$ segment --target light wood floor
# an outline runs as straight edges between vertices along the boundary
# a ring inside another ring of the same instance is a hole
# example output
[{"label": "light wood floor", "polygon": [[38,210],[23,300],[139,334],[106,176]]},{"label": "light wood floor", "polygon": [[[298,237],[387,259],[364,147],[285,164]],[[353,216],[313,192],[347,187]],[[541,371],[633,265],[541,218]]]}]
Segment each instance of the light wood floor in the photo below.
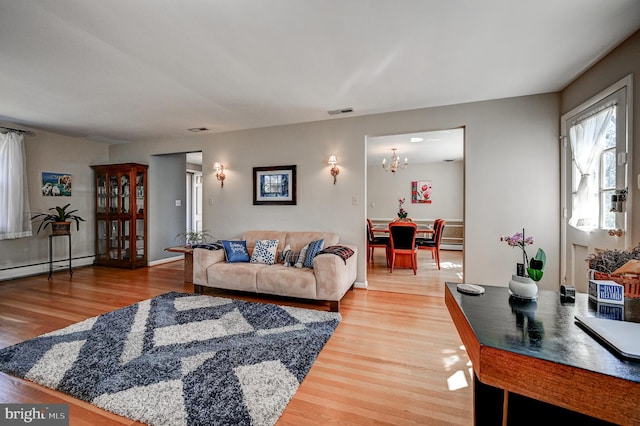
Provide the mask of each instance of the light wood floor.
[{"label": "light wood floor", "polygon": [[[469,360],[443,302],[443,281],[460,281],[461,252],[443,252],[442,271],[438,273],[428,252],[420,253],[418,274],[414,276],[411,270],[396,270],[390,275],[384,264],[384,256],[380,250],[367,270],[369,290],[357,289],[347,293],[341,304],[342,321],[316,361],[277,425],[400,425],[404,424],[437,425],[472,425],[472,396]],[[55,272],[52,282],[43,276],[0,282],[0,347],[5,347],[94,316],[170,291],[193,292],[193,285],[184,285],[181,261],[132,271],[98,267],[76,268],[72,279],[66,271]],[[65,403],[70,404],[70,425],[138,424],[61,393],[0,373],[0,402]],[[263,298],[218,291],[213,294],[322,309],[327,307],[273,298]]]}]

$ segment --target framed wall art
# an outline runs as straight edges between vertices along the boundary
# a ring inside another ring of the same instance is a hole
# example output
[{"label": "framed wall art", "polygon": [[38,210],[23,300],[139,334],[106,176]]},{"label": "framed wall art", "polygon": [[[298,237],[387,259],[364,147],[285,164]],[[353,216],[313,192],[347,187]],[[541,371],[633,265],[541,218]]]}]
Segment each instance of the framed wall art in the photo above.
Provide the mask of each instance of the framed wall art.
[{"label": "framed wall art", "polygon": [[296,165],[289,166],[253,167],[253,205],[296,205]]},{"label": "framed wall art", "polygon": [[72,196],[72,176],[67,173],[62,173],[42,172],[42,185],[41,190],[43,196]]},{"label": "framed wall art", "polygon": [[412,203],[431,203],[431,195],[432,185],[431,181],[412,181]]}]

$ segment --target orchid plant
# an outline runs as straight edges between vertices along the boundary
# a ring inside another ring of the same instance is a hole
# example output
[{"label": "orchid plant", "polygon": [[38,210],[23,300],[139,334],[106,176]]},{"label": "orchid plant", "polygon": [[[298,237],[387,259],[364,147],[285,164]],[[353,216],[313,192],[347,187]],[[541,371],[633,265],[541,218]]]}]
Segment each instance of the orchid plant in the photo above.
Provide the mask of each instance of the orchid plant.
[{"label": "orchid plant", "polygon": [[511,236],[501,236],[499,240],[505,242],[512,247],[518,247],[522,250],[523,256],[523,264],[526,269],[528,276],[533,280],[537,282],[543,277],[543,270],[546,263],[546,254],[540,247],[534,257],[530,261],[526,251],[526,247],[534,243],[533,237],[529,236],[530,237],[525,236],[525,231],[524,227],[522,231]]},{"label": "orchid plant", "polygon": [[408,212],[403,208],[403,204],[404,204],[406,199],[404,198],[399,198],[398,203],[399,201],[399,209],[397,214],[400,219],[404,219],[408,216]]}]

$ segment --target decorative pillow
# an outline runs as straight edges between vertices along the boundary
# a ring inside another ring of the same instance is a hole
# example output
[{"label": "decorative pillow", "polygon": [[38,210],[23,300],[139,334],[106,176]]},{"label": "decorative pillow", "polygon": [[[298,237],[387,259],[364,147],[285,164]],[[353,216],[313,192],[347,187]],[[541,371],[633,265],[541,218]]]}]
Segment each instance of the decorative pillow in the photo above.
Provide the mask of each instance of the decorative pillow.
[{"label": "decorative pillow", "polygon": [[249,263],[257,263],[271,265],[275,264],[278,242],[278,240],[256,240],[253,252]]},{"label": "decorative pillow", "polygon": [[284,263],[286,254],[289,251],[291,251],[291,248],[289,244],[286,245],[286,246],[278,256],[278,262],[280,263]]},{"label": "decorative pillow", "polygon": [[306,244],[300,251],[298,257],[295,262],[294,266],[297,268],[302,268],[303,266],[304,261],[306,257],[306,253],[308,249],[309,245],[310,244]]},{"label": "decorative pillow", "polygon": [[293,267],[297,265],[295,264],[299,262],[301,251],[295,252],[293,250],[289,250],[285,253],[284,262],[284,266],[289,267]]},{"label": "decorative pillow", "polygon": [[246,245],[246,241],[230,240],[222,240],[221,242],[224,248],[226,257],[227,263],[246,262],[250,261]]},{"label": "decorative pillow", "polygon": [[304,268],[305,267],[313,268],[313,259],[319,251],[323,250],[324,243],[324,239],[319,239],[321,240],[316,240],[309,243],[305,256],[303,264]]}]

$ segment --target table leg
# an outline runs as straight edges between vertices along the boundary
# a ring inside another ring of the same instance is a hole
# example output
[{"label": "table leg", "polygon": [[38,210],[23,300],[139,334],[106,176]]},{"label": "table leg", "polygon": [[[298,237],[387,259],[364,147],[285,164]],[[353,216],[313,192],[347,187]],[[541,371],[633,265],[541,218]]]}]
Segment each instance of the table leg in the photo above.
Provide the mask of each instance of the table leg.
[{"label": "table leg", "polygon": [[184,257],[184,279],[185,283],[192,283],[193,281],[193,253],[191,252],[185,252]]},{"label": "table leg", "polygon": [[49,272],[48,279],[50,280],[52,277],[52,269],[53,271],[52,264],[53,260],[52,255],[52,238],[53,238],[50,234],[49,237]]},{"label": "table leg", "polygon": [[71,241],[71,234],[68,235],[69,261],[69,272],[71,277],[73,276],[72,265],[72,260]]}]

